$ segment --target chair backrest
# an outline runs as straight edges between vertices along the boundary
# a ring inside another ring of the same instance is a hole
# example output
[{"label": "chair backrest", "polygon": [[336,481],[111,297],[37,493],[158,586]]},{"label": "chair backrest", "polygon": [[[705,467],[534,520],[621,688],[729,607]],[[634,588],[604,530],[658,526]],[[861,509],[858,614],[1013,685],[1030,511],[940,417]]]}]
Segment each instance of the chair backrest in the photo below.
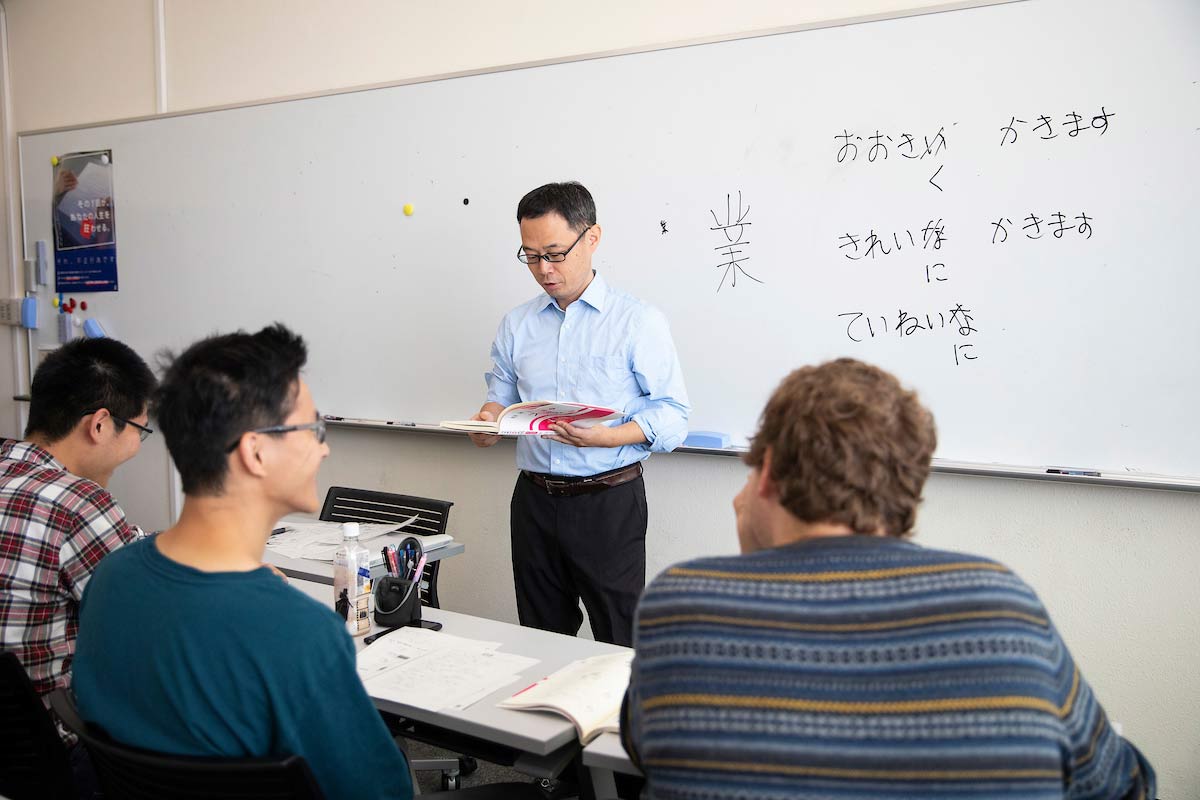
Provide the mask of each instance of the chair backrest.
[{"label": "chair backrest", "polygon": [[17,800],[28,798],[74,798],[75,794],[66,748],[51,717],[20,662],[13,652],[0,653],[0,795]]},{"label": "chair backrest", "polygon": [[97,726],[85,724],[80,717],[69,692],[59,689],[50,694],[51,707],[67,727],[77,734],[86,747],[96,772],[100,787],[105,796],[127,800],[157,800],[170,797],[179,800],[220,800],[224,798],[261,798],[265,800],[320,800],[323,796],[303,758],[295,755],[279,758],[225,759],[170,755],[127,746],[116,742]]},{"label": "chair backrest", "polygon": [[404,530],[421,536],[446,533],[450,509],[453,503],[448,501],[392,493],[335,486],[328,490],[319,518],[323,521],[349,522],[401,522],[417,515],[417,519]]}]

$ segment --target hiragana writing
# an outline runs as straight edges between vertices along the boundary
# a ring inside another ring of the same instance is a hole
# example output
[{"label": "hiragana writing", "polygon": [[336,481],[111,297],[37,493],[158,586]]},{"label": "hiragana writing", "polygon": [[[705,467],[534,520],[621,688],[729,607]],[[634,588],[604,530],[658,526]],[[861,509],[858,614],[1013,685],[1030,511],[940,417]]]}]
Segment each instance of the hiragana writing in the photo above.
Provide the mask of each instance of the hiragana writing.
[{"label": "hiragana writing", "polygon": [[922,136],[920,141],[911,133],[886,134],[877,129],[867,132],[865,136],[854,133],[844,128],[843,132],[833,137],[838,144],[836,154],[837,164],[857,160],[861,147],[868,162],[885,161],[893,155],[912,160],[918,160],[939,155],[948,148],[944,125],[932,136]]},{"label": "hiragana writing", "polygon": [[946,329],[965,337],[978,332],[971,309],[966,308],[960,303],[947,310],[915,313],[899,309],[894,317],[883,315],[869,315],[861,311],[839,313],[838,318],[846,318],[846,335],[851,341],[860,342],[894,333],[902,339],[929,332]]},{"label": "hiragana writing", "polygon": [[[1029,240],[1041,239],[1048,234],[1057,239],[1062,239],[1069,230],[1086,239],[1091,239],[1093,218],[1082,212],[1072,218],[1060,211],[1043,218],[1032,212],[1023,218],[1019,218],[1020,232]],[[1010,217],[1002,216],[991,222],[992,230],[992,244],[1001,244],[1009,240],[1011,227],[1015,236],[1017,226]],[[1068,219],[1073,223],[1068,225]]]},{"label": "hiragana writing", "polygon": [[751,223],[746,221],[750,210],[749,204],[743,209],[742,193],[738,190],[739,201],[735,218],[731,203],[731,195],[727,194],[727,204],[725,222],[721,222],[715,210],[710,210],[715,224],[710,230],[723,232],[725,242],[715,247],[727,259],[716,267],[724,270],[717,290],[718,293],[732,274],[731,286],[736,287],[738,273],[760,284],[764,282],[746,271],[742,264],[749,260],[749,256],[738,257],[744,252],[743,248],[750,244],[750,240],[744,240],[745,230]]},{"label": "hiragana writing", "polygon": [[962,365],[962,363],[976,360],[979,357],[973,353],[975,345],[972,343],[957,343],[953,345],[954,358],[956,367]]},{"label": "hiragana writing", "polygon": [[920,241],[911,230],[878,234],[872,228],[867,234],[856,236],[848,232],[838,237],[838,248],[847,259],[854,260],[883,256],[902,251],[904,247],[939,250],[947,240],[943,220],[930,221],[919,230]]},{"label": "hiragana writing", "polygon": [[1067,137],[1074,138],[1086,131],[1097,130],[1102,137],[1107,131],[1109,118],[1116,117],[1116,113],[1107,111],[1102,105],[1099,113],[1092,116],[1090,122],[1075,111],[1066,113],[1056,130],[1053,118],[1043,114],[1028,119],[1020,119],[1012,115],[1008,123],[1000,128],[1001,135],[1000,146],[1015,144],[1019,138],[1018,126],[1032,126],[1031,131],[1038,139],[1047,140],[1058,138],[1060,129]]}]

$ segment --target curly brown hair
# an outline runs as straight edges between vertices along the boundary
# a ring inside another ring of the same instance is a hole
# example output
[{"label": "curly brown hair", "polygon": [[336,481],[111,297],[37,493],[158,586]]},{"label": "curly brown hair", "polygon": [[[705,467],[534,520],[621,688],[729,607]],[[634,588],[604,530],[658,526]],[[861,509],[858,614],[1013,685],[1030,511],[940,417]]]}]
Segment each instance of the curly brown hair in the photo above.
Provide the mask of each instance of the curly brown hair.
[{"label": "curly brown hair", "polygon": [[911,532],[936,443],[936,431],[931,413],[920,404],[915,392],[905,390],[893,375],[856,359],[844,358],[796,370],[783,380],[764,408],[759,428],[743,461],[759,469],[769,448],[771,455],[770,476],[778,487],[780,504],[802,521],[843,523],[859,534],[883,533],[901,538]]}]

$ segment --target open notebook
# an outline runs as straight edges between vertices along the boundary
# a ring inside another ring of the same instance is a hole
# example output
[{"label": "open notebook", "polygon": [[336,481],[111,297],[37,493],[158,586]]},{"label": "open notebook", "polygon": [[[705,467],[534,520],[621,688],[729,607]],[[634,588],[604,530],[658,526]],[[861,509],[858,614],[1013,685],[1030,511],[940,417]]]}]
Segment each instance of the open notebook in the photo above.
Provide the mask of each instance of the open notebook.
[{"label": "open notebook", "polygon": [[503,708],[536,711],[550,711],[567,717],[575,726],[581,743],[586,744],[602,732],[619,732],[619,717],[622,701],[629,682],[632,650],[618,653],[592,657],[575,661],[544,679],[524,689],[496,705]]}]

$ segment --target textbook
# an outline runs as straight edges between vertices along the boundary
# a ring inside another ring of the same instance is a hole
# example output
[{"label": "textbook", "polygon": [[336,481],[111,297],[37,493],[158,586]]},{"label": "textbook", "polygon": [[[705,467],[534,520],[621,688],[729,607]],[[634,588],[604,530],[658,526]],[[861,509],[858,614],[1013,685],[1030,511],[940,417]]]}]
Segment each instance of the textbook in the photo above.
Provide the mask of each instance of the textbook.
[{"label": "textbook", "polygon": [[632,651],[617,653],[578,660],[497,704],[499,707],[518,710],[548,711],[560,714],[569,719],[576,728],[581,744],[586,744],[603,732],[618,732],[620,709],[630,679]]},{"label": "textbook", "polygon": [[463,420],[441,421],[440,427],[455,430],[477,433],[486,433],[502,435],[543,435],[550,431],[552,425],[559,422],[588,427],[607,420],[621,417],[622,413],[610,408],[574,402],[528,401],[509,406],[502,411],[496,421]]}]

